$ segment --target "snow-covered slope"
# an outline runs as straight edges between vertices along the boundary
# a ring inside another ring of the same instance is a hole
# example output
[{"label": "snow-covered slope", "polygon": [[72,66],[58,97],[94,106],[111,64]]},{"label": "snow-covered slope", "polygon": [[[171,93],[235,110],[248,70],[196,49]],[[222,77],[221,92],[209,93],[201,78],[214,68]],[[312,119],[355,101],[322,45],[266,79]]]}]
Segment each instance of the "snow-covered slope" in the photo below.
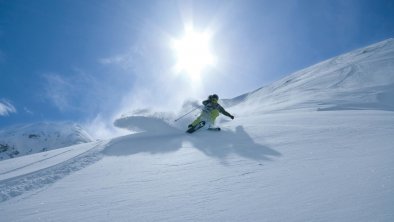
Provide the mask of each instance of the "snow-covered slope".
[{"label": "snow-covered slope", "polygon": [[92,141],[92,137],[78,124],[68,123],[42,122],[44,123],[37,123],[19,126],[14,126],[0,131],[0,160],[46,151],[59,148]]},{"label": "snow-covered slope", "polygon": [[[229,112],[235,115],[235,120],[222,118],[218,121],[223,130],[219,132],[202,130],[190,135],[184,133],[185,127],[197,114],[196,112],[175,123],[167,121],[170,116],[146,111],[130,116],[124,116],[115,122],[117,126],[134,130],[138,128],[140,132],[106,141],[73,146],[0,162],[0,213],[4,221],[301,221],[394,221],[394,113],[391,100],[393,73],[394,55],[393,40],[384,42],[335,58],[299,72],[273,84],[231,100],[224,101]],[[350,73],[347,67],[358,67]]]},{"label": "snow-covered slope", "polygon": [[273,111],[295,109],[309,108],[317,110],[357,110],[364,109],[394,110],[394,39],[391,39],[333,58],[300,71],[270,85],[255,91],[230,100],[229,105],[234,104],[239,104],[239,106],[251,106],[256,109],[247,108],[247,111]]}]

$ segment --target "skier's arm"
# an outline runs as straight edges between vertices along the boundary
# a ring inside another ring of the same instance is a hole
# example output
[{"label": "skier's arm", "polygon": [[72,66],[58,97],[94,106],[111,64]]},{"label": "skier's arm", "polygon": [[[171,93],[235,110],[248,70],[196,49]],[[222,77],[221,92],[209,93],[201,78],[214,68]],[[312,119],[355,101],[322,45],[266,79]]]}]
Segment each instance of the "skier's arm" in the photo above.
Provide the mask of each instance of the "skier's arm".
[{"label": "skier's arm", "polygon": [[207,106],[208,105],[210,101],[209,100],[205,100],[201,103],[205,106]]},{"label": "skier's arm", "polygon": [[234,119],[234,116],[229,113],[221,106],[219,106],[219,112],[226,116],[231,117],[229,118]]}]

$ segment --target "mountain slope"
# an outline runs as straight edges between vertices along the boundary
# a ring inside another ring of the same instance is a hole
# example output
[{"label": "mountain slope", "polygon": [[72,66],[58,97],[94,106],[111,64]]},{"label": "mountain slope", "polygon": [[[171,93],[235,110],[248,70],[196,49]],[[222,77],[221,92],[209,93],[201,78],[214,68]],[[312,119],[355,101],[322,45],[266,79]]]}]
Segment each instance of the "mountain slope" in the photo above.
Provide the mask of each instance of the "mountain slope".
[{"label": "mountain slope", "polygon": [[[343,64],[350,64],[354,61],[369,63],[354,73],[366,73],[367,68],[377,76],[356,74],[361,79],[350,77],[338,84],[338,76],[346,76],[346,69],[338,69],[337,64],[327,61],[290,76],[269,86],[228,101],[228,111],[236,116],[234,121],[224,117],[218,121],[224,131],[218,132],[202,130],[190,135],[184,133],[186,123],[193,119],[193,114],[176,123],[166,123],[168,116],[154,113],[125,116],[116,121],[117,126],[134,130],[138,128],[141,132],[106,141],[64,148],[47,152],[45,158],[41,153],[0,162],[0,169],[8,168],[0,172],[0,213],[5,221],[211,221],[394,221],[394,171],[393,156],[394,114],[389,100],[380,100],[379,93],[391,93],[386,83],[391,81],[392,73],[387,71],[389,64],[383,70],[373,55],[357,61],[359,54],[353,52],[342,57]],[[392,39],[380,47],[368,47],[362,50],[379,50],[377,54],[387,54],[388,63],[394,64]],[[368,95],[372,102],[360,99],[359,94]],[[382,85],[381,91],[375,91]]]},{"label": "mountain slope", "polygon": [[391,39],[333,58],[300,71],[293,74],[268,86],[262,88],[251,93],[235,98],[233,103],[237,104],[241,103],[240,106],[259,106],[259,110],[274,111],[285,109],[294,109],[309,108],[321,110],[352,109],[367,109],[394,110],[394,68],[394,39]]}]

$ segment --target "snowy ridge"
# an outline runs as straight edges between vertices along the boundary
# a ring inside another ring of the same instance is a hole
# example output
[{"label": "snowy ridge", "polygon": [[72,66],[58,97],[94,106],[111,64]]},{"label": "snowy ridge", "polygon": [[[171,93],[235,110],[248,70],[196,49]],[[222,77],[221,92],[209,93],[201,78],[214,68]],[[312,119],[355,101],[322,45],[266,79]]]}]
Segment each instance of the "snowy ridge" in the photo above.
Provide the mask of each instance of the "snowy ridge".
[{"label": "snowy ridge", "polygon": [[56,123],[45,122],[41,123],[37,123],[18,126],[11,127],[0,131],[0,160],[46,151],[59,148],[93,141],[92,137],[80,126],[78,124],[70,123]]},{"label": "snowy ridge", "polygon": [[394,39],[390,39],[385,41],[335,57],[295,73],[270,85],[239,97],[235,98],[233,103],[244,106],[261,107],[257,110],[268,112],[273,111],[293,109],[337,110],[367,109],[394,110],[394,71]]}]

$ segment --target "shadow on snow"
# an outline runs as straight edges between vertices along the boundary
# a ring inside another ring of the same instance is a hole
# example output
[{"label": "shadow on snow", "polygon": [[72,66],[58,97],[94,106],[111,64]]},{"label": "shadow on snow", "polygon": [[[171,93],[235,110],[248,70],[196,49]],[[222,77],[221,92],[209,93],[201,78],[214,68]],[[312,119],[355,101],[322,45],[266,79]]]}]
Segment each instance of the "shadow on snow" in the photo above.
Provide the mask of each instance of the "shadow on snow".
[{"label": "shadow on snow", "polygon": [[146,153],[157,154],[161,153],[174,152],[183,147],[185,143],[191,144],[195,148],[199,150],[208,156],[220,159],[224,159],[230,155],[235,154],[249,159],[258,160],[269,160],[273,157],[281,156],[280,153],[267,146],[255,142],[248,134],[242,126],[237,126],[235,131],[227,130],[223,130],[219,132],[209,131],[202,129],[192,134],[187,134],[175,128],[163,123],[164,121],[155,118],[158,127],[154,131],[150,126],[148,131],[136,134],[132,134],[114,139],[109,143],[103,153],[110,156],[116,156],[131,155],[141,153]]},{"label": "shadow on snow", "polygon": [[188,140],[193,144],[193,146],[201,151],[205,154],[209,156],[218,158],[223,159],[231,154],[235,154],[249,159],[258,160],[270,160],[272,156],[280,156],[280,153],[265,145],[260,144],[255,142],[247,133],[242,126],[237,126],[235,131],[228,131],[226,130],[218,132],[204,131],[200,133],[200,135],[193,137]]}]

